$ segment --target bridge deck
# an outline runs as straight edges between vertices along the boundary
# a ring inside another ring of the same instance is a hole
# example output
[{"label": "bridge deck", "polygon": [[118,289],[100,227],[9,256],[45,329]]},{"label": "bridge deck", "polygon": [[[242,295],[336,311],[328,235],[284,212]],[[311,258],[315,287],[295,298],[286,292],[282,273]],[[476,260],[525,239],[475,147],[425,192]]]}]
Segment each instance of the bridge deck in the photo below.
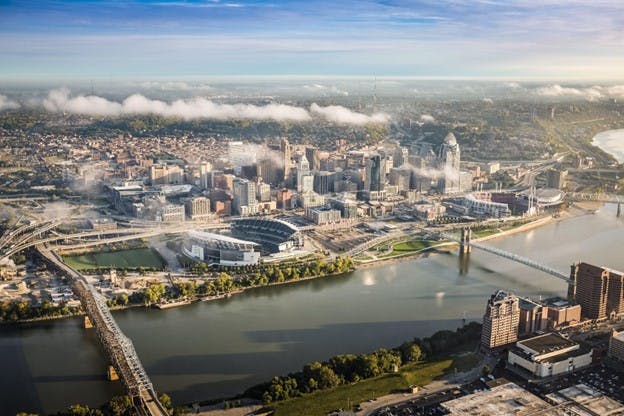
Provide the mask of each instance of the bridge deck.
[{"label": "bridge deck", "polygon": [[132,341],[124,335],[112,316],[103,296],[75,270],[64,263],[53,252],[38,244],[37,249],[42,255],[70,278],[88,316],[96,331],[101,342],[130,395],[135,398],[136,410],[143,414],[151,416],[166,416],[167,412],[158,400],[152,384],[134,348]]}]

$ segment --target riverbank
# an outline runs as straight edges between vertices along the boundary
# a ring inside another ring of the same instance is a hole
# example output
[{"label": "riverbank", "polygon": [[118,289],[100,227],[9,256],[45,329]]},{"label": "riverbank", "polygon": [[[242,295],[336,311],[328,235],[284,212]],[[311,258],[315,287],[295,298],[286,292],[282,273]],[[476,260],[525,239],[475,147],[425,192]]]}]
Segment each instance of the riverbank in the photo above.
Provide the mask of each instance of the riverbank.
[{"label": "riverbank", "polygon": [[[507,230],[500,231],[496,233],[482,237],[473,239],[476,242],[483,242],[533,230],[547,225],[553,223],[584,215],[592,214],[603,205],[603,203],[591,201],[585,202],[578,202],[566,210],[561,212],[557,217],[549,215]],[[388,257],[356,262],[358,269],[363,269],[395,264],[426,257],[431,254],[447,253],[459,244],[455,242],[444,242],[414,252]]]}]

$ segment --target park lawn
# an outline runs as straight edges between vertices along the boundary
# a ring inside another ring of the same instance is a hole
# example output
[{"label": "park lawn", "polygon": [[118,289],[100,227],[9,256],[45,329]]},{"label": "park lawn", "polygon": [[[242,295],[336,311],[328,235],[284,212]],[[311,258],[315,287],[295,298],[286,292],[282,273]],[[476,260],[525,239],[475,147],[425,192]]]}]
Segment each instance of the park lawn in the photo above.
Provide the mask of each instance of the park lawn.
[{"label": "park lawn", "polygon": [[473,238],[481,238],[489,236],[500,232],[502,231],[498,228],[487,228],[489,229],[485,229],[472,232]]},{"label": "park lawn", "polygon": [[435,243],[427,240],[411,240],[395,243],[392,247],[392,251],[388,253],[381,254],[376,257],[380,258],[385,258],[392,257],[422,250],[429,247]]},{"label": "park lawn", "polygon": [[83,255],[73,256],[63,256],[63,260],[70,266],[78,270],[98,268],[134,269],[140,267],[156,268],[161,269],[167,264],[155,249],[151,248],[138,248],[111,252],[88,253]]},{"label": "park lawn", "polygon": [[452,371],[455,366],[461,371],[476,365],[479,361],[478,357],[472,353],[452,359],[445,359],[432,362],[408,364],[400,369],[398,373],[384,375],[349,385],[340,386],[331,390],[317,392],[274,404],[269,406],[275,410],[275,416],[325,416],[329,411],[341,408],[347,410],[347,404],[356,405],[367,400],[406,389],[412,385],[423,386]]}]

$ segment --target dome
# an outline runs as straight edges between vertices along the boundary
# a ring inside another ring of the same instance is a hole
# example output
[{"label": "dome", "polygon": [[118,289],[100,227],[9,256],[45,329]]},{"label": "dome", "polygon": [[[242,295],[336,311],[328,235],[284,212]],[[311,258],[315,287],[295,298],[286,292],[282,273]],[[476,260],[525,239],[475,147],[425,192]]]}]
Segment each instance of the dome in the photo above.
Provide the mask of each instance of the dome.
[{"label": "dome", "polygon": [[449,132],[445,138],[444,141],[445,144],[452,145],[456,145],[457,143],[457,141],[455,135],[451,132]]}]

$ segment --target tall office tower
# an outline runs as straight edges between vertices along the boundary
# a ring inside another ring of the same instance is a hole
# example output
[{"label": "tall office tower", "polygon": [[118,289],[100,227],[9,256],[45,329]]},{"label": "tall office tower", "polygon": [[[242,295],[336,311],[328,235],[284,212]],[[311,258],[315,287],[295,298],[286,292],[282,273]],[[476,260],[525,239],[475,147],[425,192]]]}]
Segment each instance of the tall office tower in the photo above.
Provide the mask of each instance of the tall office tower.
[{"label": "tall office tower", "polygon": [[460,192],[460,150],[456,138],[453,133],[448,133],[440,149],[439,158],[439,168],[442,172],[442,177],[439,182],[439,191],[444,194]]},{"label": "tall office tower", "polygon": [[319,170],[320,168],[320,161],[319,152],[318,148],[314,147],[306,147],[305,154],[306,152],[306,157],[310,165],[310,169],[313,171]]},{"label": "tall office tower", "polygon": [[212,165],[208,162],[202,162],[200,165],[200,187],[203,189],[208,189],[209,187],[210,181],[211,183],[210,173],[212,169]]},{"label": "tall office tower", "polygon": [[395,167],[399,167],[403,165],[408,163],[409,154],[408,153],[408,149],[400,146],[398,146],[395,150],[393,156],[393,166]]},{"label": "tall office tower", "polygon": [[262,178],[265,183],[270,184],[276,185],[279,181],[278,170],[274,160],[267,156],[265,156],[258,160],[257,167],[257,175]]},{"label": "tall office tower", "polygon": [[244,179],[237,178],[233,182],[233,205],[234,209],[238,214],[242,214],[241,207],[254,207],[257,205],[256,194],[256,187],[254,182]]},{"label": "tall office tower", "polygon": [[366,165],[365,190],[374,192],[384,190],[386,177],[385,170],[385,158],[381,157],[381,156],[377,154],[371,156],[366,159]]},{"label": "tall office tower", "polygon": [[244,165],[248,164],[250,157],[246,151],[244,143],[241,141],[229,141],[228,144],[228,152],[229,160],[232,165],[235,169],[235,172],[240,172],[240,168]]},{"label": "tall office tower", "polygon": [[283,173],[284,171],[283,180],[286,182],[288,182],[291,176],[291,148],[289,143],[286,138],[282,138],[280,142],[280,150],[283,155]]},{"label": "tall office tower", "polygon": [[492,350],[512,344],[516,342],[518,338],[518,334],[520,315],[519,298],[513,295],[500,290],[491,296],[488,301],[483,319],[483,323],[481,344],[484,349]]},{"label": "tall office tower", "polygon": [[307,179],[307,177],[312,177],[312,183],[313,185],[313,178],[310,172],[310,166],[308,161],[305,155],[301,155],[301,156],[297,165],[297,192],[312,191],[312,185],[307,186],[310,182],[310,179]]},{"label": "tall office tower", "polygon": [[581,262],[572,266],[571,274],[570,278],[575,284],[572,292],[577,303],[581,305],[581,312],[583,316],[593,319],[600,319],[608,317],[612,317],[624,314],[624,276],[622,272]]},{"label": "tall office tower", "polygon": [[389,177],[389,181],[391,185],[398,187],[398,192],[409,190],[411,181],[412,171],[407,164],[400,167],[396,167],[392,169]]},{"label": "tall office tower", "polygon": [[313,177],[314,175],[313,188],[314,192],[322,195],[327,194],[334,191],[334,178],[335,174],[333,172],[321,171],[315,171]]},{"label": "tall office tower", "polygon": [[271,188],[269,184],[265,183],[258,183],[256,187],[256,195],[258,200],[262,202],[267,202],[271,200]]}]

